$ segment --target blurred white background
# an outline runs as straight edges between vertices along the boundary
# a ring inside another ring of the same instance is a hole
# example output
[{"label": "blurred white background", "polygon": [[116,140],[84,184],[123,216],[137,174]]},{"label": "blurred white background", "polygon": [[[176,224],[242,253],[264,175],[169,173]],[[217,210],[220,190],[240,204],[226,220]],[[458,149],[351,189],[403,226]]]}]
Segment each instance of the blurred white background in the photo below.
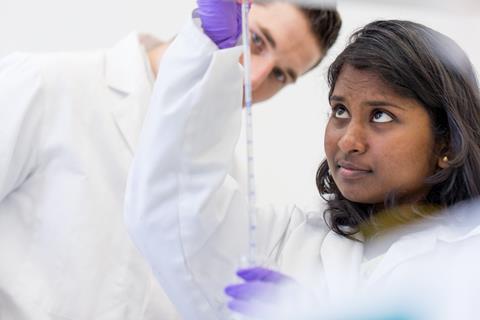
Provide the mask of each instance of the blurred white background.
[{"label": "blurred white background", "polygon": [[[340,39],[320,67],[299,80],[297,85],[289,87],[273,99],[254,108],[254,124],[256,167],[258,195],[260,202],[287,203],[310,203],[318,198],[315,186],[315,171],[323,156],[323,132],[328,110],[326,76],[327,66],[343,47],[352,31],[373,20],[389,18],[411,20],[425,24],[452,37],[467,52],[477,69],[480,70],[480,44],[477,33],[480,29],[480,7],[477,0],[400,1],[388,0],[346,0],[338,5],[344,24]],[[62,51],[83,50],[110,47],[133,30],[151,33],[166,40],[174,36],[188,18],[195,5],[195,0],[166,1],[158,0],[44,0],[40,1],[24,0],[1,0],[0,19],[0,58],[14,51]],[[452,7],[454,2],[459,7]]]}]

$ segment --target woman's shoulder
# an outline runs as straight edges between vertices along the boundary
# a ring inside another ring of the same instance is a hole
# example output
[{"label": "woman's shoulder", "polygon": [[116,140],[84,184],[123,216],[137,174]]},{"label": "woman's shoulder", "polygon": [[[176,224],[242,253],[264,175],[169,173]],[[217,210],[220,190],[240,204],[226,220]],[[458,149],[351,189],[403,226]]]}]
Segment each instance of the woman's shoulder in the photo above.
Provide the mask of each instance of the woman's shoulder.
[{"label": "woman's shoulder", "polygon": [[302,204],[295,204],[287,205],[280,209],[280,208],[275,209],[276,213],[284,217],[285,223],[285,238],[287,239],[295,235],[295,237],[310,237],[310,234],[316,238],[321,237],[323,238],[330,230],[326,221],[324,213],[327,208],[327,204],[322,198],[320,200]]},{"label": "woman's shoulder", "polygon": [[325,212],[328,207],[327,201],[320,199],[318,201],[314,201],[307,203],[294,205],[291,207],[293,219],[300,223],[300,222],[307,227],[324,229],[329,230],[325,217]]},{"label": "woman's shoulder", "polygon": [[327,202],[321,199],[301,204],[283,204],[279,205],[269,204],[260,204],[259,216],[260,220],[272,220],[272,221],[263,221],[266,225],[271,225],[274,220],[278,222],[280,219],[283,223],[284,227],[288,224],[288,229],[294,229],[300,225],[305,224],[322,228],[327,227],[324,217],[324,213],[327,208]]}]

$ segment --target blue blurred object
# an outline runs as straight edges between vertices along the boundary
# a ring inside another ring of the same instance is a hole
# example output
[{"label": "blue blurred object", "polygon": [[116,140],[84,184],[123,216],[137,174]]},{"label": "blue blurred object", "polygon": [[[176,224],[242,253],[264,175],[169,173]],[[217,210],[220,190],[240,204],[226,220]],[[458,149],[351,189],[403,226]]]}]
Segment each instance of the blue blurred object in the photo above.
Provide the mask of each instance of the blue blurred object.
[{"label": "blue blurred object", "polygon": [[380,311],[367,311],[360,306],[355,307],[346,314],[342,312],[336,312],[325,314],[326,305],[315,298],[313,294],[290,277],[273,270],[261,267],[254,267],[238,270],[236,274],[246,282],[225,287],[225,293],[232,299],[228,304],[228,308],[233,311],[249,317],[268,320],[273,319],[320,320],[421,320],[412,313],[401,311],[392,312],[388,310],[398,310],[398,306],[387,308]]},{"label": "blue blurred object", "polygon": [[384,315],[366,316],[362,316],[358,318],[344,319],[347,320],[415,320],[417,319],[413,317],[404,313],[393,313],[391,314]]}]

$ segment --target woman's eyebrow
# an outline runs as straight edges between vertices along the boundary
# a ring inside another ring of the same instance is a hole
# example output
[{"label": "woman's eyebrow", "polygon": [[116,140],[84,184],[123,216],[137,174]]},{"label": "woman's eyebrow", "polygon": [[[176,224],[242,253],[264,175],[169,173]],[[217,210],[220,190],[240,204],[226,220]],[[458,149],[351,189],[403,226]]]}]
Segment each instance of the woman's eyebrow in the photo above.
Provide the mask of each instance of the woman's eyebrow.
[{"label": "woman's eyebrow", "polygon": [[[389,106],[397,108],[405,111],[405,107],[400,106],[391,102],[386,101],[382,100],[369,100],[362,103],[362,105],[364,105],[372,107],[376,107]],[[341,96],[336,95],[332,95],[329,99],[330,102],[345,102],[345,98]]]},{"label": "woman's eyebrow", "polygon": [[335,95],[333,95],[329,97],[329,101],[332,102],[330,101],[344,102],[345,100],[345,98],[341,96]]},{"label": "woman's eyebrow", "polygon": [[362,104],[364,104],[373,107],[389,106],[397,108],[403,110],[405,110],[405,108],[391,102],[380,100],[370,100],[372,101],[367,101]]}]

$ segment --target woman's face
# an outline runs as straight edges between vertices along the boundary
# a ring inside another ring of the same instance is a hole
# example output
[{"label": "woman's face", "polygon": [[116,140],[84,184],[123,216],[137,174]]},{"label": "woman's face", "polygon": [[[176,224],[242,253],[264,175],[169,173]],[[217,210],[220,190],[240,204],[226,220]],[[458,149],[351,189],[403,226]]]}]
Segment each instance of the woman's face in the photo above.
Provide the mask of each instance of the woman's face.
[{"label": "woman's face", "polygon": [[412,99],[399,96],[376,75],[368,71],[358,70],[346,64],[340,73],[330,100],[332,111],[327,125],[324,144],[329,167],[334,180],[343,196],[351,201],[369,204],[382,204],[388,192],[394,191],[402,203],[414,202],[424,197],[429,189],[424,185],[425,178],[433,174],[438,166],[443,166],[441,157],[435,155],[435,142],[429,115],[422,105]]}]

